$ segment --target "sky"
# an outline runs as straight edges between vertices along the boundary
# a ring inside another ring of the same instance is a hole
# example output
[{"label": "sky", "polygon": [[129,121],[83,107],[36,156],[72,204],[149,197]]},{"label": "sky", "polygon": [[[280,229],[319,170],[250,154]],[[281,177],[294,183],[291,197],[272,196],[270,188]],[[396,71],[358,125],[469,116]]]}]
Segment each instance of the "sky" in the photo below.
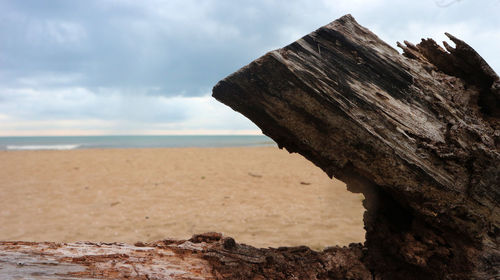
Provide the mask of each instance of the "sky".
[{"label": "sky", "polygon": [[269,51],[285,46],[320,27],[348,13],[352,14],[358,22],[374,32],[382,39],[396,48],[396,42],[406,40],[417,43],[423,38],[431,37],[439,42],[445,40],[444,32],[448,32],[467,42],[480,53],[495,71],[500,72],[500,0],[391,0],[256,0],[250,1],[228,0],[46,0],[0,0],[0,136],[61,135],[197,134],[257,134],[261,132],[253,123],[211,97],[211,89],[220,80]]}]

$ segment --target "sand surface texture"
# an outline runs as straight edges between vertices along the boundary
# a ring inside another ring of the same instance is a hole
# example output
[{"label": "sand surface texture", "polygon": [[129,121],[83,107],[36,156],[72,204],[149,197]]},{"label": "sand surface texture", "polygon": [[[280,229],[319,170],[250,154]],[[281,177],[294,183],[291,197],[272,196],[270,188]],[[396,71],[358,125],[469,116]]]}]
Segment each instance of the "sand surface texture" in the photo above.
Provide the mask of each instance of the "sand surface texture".
[{"label": "sand surface texture", "polygon": [[99,149],[60,151],[0,151],[0,240],[51,241],[69,242],[87,240],[91,241],[120,242],[151,241],[168,238],[188,238],[194,233],[217,231],[233,237],[239,242],[259,247],[270,247],[304,245],[317,249],[332,245],[342,245],[364,241],[362,196],[348,192],[342,182],[330,179],[321,170],[299,155],[289,153],[274,147],[250,147],[246,148],[177,148],[155,149]]}]

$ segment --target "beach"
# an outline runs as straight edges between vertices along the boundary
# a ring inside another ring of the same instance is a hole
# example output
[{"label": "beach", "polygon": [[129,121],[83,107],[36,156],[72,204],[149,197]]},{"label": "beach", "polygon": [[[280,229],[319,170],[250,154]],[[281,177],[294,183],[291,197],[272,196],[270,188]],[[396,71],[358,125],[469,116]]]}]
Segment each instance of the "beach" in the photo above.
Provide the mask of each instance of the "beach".
[{"label": "beach", "polygon": [[305,245],[318,250],[328,246],[364,242],[362,195],[349,193],[342,182],[328,178],[325,173],[298,154],[291,154],[276,147],[239,147],[235,148],[155,148],[51,150],[23,151],[0,151],[0,225],[0,240],[47,241],[71,242],[80,241],[129,242],[159,240],[169,238],[185,239],[196,233],[215,231],[234,237],[237,242],[259,247],[271,247]]}]

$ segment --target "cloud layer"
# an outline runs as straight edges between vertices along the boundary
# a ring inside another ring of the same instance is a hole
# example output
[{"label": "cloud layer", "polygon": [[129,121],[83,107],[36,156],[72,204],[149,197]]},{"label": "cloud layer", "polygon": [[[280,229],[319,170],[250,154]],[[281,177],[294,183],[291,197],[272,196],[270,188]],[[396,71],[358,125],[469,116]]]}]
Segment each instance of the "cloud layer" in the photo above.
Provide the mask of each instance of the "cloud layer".
[{"label": "cloud layer", "polygon": [[73,133],[106,133],[117,134],[180,131],[239,131],[258,130],[252,123],[208,97],[212,86],[219,80],[268,51],[285,45],[347,13],[353,14],[360,23],[366,26],[392,45],[397,41],[407,40],[417,42],[423,37],[444,38],[443,32],[447,31],[471,44],[496,70],[500,70],[500,40],[499,21],[500,1],[494,0],[477,1],[463,0],[443,8],[437,4],[447,5],[446,1],[331,0],[313,1],[303,0],[287,1],[271,0],[240,1],[218,0],[148,1],[98,0],[76,1],[0,1],[0,127],[0,135],[50,134],[55,131]]}]

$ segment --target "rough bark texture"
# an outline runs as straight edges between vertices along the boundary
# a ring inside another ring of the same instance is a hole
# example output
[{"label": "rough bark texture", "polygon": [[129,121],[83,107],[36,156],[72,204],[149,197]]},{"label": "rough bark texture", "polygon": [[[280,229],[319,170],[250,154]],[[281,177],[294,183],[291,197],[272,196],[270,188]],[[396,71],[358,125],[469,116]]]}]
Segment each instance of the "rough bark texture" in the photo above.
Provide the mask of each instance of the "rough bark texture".
[{"label": "rough bark texture", "polygon": [[499,228],[500,174],[500,81],[497,75],[470,46],[448,34],[457,47],[445,44],[445,51],[430,38],[415,46],[405,41],[402,55],[347,15],[283,48],[270,52],[221,81],[213,88],[213,96],[256,123],[264,133],[291,152],[298,152],[329,174],[346,182],[350,191],[364,193],[366,240],[362,260],[368,267],[375,279],[495,279],[500,276]]},{"label": "rough bark texture", "polygon": [[333,247],[320,252],[313,251],[306,247],[257,249],[243,244],[237,244],[231,237],[224,237],[218,233],[206,233],[194,236],[188,240],[166,240],[150,243],[138,243],[134,245],[115,243],[98,243],[82,242],[78,243],[22,242],[0,242],[0,279],[367,279],[371,279],[371,274],[360,260],[362,253],[361,244],[353,244],[348,248]]}]

